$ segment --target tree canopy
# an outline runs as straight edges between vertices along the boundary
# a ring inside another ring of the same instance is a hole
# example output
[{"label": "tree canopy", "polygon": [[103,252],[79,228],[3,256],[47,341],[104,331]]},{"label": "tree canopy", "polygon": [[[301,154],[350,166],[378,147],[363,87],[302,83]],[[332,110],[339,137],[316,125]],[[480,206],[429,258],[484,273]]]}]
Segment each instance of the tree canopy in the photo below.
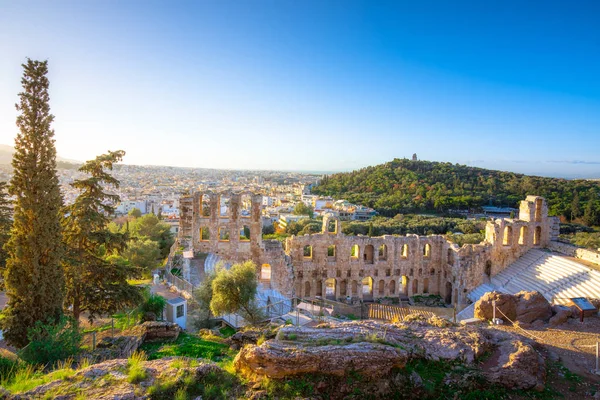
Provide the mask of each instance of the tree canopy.
[{"label": "tree canopy", "polygon": [[[374,208],[382,215],[391,216],[401,213],[476,208],[489,204],[493,205],[517,207],[520,200],[531,194],[544,196],[548,201],[550,215],[561,216],[569,220],[580,215],[579,202],[591,208],[589,214],[592,218],[587,223],[598,224],[598,212],[599,206],[596,195],[600,190],[600,182],[588,180],[572,180],[531,176],[509,172],[496,171],[443,162],[413,161],[406,159],[394,159],[393,161],[347,173],[340,173],[327,176],[317,186],[312,189],[312,193],[332,196]],[[578,198],[574,199],[576,193]]]},{"label": "tree canopy", "polygon": [[64,295],[64,274],[60,263],[63,252],[59,213],[63,202],[56,169],[56,150],[54,144],[54,130],[50,127],[55,117],[50,113],[48,70],[47,61],[36,61],[29,59],[23,64],[24,72],[21,82],[24,90],[19,94],[19,102],[16,107],[19,114],[16,122],[19,129],[15,142],[15,151],[12,162],[13,174],[8,192],[15,197],[14,210],[14,219],[10,238],[5,247],[8,254],[5,276],[5,284],[9,301],[3,313],[5,317],[3,321],[4,336],[9,343],[21,348],[29,342],[28,330],[34,327],[37,321],[58,321],[62,315]]}]

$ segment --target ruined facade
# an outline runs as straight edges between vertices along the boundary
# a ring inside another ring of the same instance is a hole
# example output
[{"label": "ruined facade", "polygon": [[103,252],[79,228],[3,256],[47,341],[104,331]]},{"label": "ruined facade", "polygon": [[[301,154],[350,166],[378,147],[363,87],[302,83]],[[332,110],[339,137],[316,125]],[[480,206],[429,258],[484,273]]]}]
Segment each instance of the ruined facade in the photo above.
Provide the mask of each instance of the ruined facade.
[{"label": "ruined facade", "polygon": [[367,301],[385,297],[404,297],[422,294],[439,294],[449,303],[463,303],[467,292],[486,281],[512,263],[532,247],[545,247],[557,236],[558,219],[547,217],[547,205],[544,198],[529,195],[521,204],[518,219],[498,219],[487,223],[484,242],[476,245],[465,245],[460,248],[441,235],[421,236],[417,235],[372,237],[364,236],[349,236],[342,234],[340,221],[331,214],[324,215],[321,233],[288,238],[284,243],[262,240],[261,207],[261,196],[247,193],[220,193],[204,192],[185,197],[181,201],[180,238],[182,243],[186,241],[195,252],[215,253],[224,259],[235,262],[250,259],[257,264],[257,273],[261,281],[287,296],[310,297],[320,296],[332,299],[356,298]]}]

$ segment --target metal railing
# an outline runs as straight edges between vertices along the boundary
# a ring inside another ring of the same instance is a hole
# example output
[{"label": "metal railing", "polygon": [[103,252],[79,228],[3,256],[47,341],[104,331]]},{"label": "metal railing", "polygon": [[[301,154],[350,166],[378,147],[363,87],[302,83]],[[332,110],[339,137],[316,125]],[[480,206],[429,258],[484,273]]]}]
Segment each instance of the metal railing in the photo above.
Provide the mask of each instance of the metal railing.
[{"label": "metal railing", "polygon": [[194,295],[193,294],[194,285],[191,283],[183,279],[172,274],[169,266],[166,266],[165,273],[164,277],[165,281],[176,287],[180,291],[186,292],[190,296]]}]

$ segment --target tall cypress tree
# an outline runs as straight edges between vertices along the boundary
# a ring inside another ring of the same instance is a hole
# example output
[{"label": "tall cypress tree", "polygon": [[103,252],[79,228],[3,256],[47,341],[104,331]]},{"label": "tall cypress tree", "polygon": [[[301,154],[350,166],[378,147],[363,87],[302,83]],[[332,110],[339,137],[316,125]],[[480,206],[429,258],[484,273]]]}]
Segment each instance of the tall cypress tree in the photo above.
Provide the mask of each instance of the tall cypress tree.
[{"label": "tall cypress tree", "polygon": [[27,332],[38,321],[50,322],[58,320],[62,314],[64,294],[64,274],[60,263],[62,252],[59,212],[62,206],[62,200],[56,168],[56,150],[54,144],[54,132],[51,127],[54,117],[50,112],[48,89],[49,85],[47,61],[28,60],[23,66],[24,72],[21,82],[24,90],[19,94],[20,103],[15,106],[19,112],[16,122],[19,129],[16,139],[12,164],[14,171],[8,192],[15,197],[13,225],[10,238],[5,248],[8,254],[5,281],[7,293],[9,299],[3,323],[4,335],[9,343],[18,347],[28,345]]},{"label": "tall cypress tree", "polygon": [[108,172],[113,169],[113,165],[121,160],[125,151],[109,152],[85,163],[78,171],[89,174],[89,177],[73,181],[70,185],[81,192],[73,204],[65,207],[65,216],[62,221],[67,252],[63,262],[66,280],[66,296],[65,303],[72,310],[74,319],[78,321],[81,312],[87,311],[91,321],[97,314],[113,313],[136,304],[142,300],[141,289],[128,284],[127,277],[133,274],[132,267],[127,264],[117,262],[104,255],[124,250],[127,244],[127,233],[113,233],[108,229],[109,217],[114,214],[114,206],[119,200],[119,196],[106,190],[119,188],[119,181]]},{"label": "tall cypress tree", "polygon": [[4,278],[3,278],[6,265],[7,254],[4,246],[7,242],[10,236],[10,231],[12,224],[12,209],[10,206],[10,202],[7,191],[7,182],[0,182],[0,290],[3,290],[4,286]]}]

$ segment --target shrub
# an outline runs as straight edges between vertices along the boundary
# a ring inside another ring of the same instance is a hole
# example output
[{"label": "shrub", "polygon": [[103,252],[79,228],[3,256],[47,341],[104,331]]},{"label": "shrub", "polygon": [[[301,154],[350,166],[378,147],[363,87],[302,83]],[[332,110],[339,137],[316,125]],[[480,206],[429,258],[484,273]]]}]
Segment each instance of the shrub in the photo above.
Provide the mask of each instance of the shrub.
[{"label": "shrub", "polygon": [[72,319],[63,316],[57,323],[44,323],[37,321],[34,327],[29,329],[28,336],[30,343],[19,352],[19,357],[27,362],[39,364],[51,364],[74,355],[78,352],[81,339],[81,335],[77,326]]},{"label": "shrub", "polygon": [[146,297],[143,303],[140,305],[139,310],[142,315],[146,313],[153,313],[158,320],[162,318],[163,311],[166,306],[166,299],[160,295],[154,294],[150,294],[146,296]]},{"label": "shrub", "polygon": [[128,383],[138,383],[142,381],[147,378],[147,373],[143,365],[147,358],[144,352],[139,352],[135,351],[128,359]]}]

